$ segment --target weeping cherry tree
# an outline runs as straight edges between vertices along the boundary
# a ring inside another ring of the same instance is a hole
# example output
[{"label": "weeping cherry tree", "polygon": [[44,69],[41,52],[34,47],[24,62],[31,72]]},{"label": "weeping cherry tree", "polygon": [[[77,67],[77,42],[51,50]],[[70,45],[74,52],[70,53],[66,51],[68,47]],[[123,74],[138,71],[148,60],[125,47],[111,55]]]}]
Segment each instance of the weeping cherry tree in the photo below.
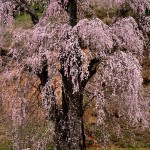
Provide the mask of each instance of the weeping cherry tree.
[{"label": "weeping cherry tree", "polygon": [[[118,116],[122,116],[128,120],[133,125],[140,123],[147,125],[147,117],[144,111],[146,107],[143,103],[142,90],[142,82],[140,61],[141,61],[143,53],[145,41],[144,37],[135,20],[132,17],[120,19],[111,26],[107,25],[97,18],[91,20],[83,19],[78,22],[77,15],[77,6],[79,2],[76,0],[51,0],[47,8],[39,22],[31,29],[15,31],[12,44],[11,43],[10,52],[22,71],[27,71],[36,75],[40,78],[42,87],[42,94],[43,104],[47,110],[49,120],[55,123],[55,133],[54,138],[55,148],[58,150],[85,150],[86,148],[83,117],[84,113],[84,107],[83,103],[84,91],[89,85],[91,80],[94,79],[95,83],[93,87],[96,100],[96,105],[98,116],[98,125],[104,124],[108,113],[110,113],[106,103],[115,103],[118,108]],[[61,87],[61,91],[57,92],[56,82]],[[61,101],[57,99],[59,93],[61,96]]]}]

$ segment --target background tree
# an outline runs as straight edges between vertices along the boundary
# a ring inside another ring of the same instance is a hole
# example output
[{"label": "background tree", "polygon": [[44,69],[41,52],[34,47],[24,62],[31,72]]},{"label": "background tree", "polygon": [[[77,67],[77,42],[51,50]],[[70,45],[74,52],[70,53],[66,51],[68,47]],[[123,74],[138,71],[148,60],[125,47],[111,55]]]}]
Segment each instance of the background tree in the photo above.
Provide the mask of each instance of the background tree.
[{"label": "background tree", "polygon": [[28,4],[28,1],[24,0],[14,0],[14,4],[16,8],[15,8],[14,10],[15,12],[15,9],[16,9],[16,11],[19,6],[20,10],[21,10],[28,13],[31,17],[31,19],[34,25],[38,23],[39,19],[37,14],[33,7],[31,6],[33,5]]}]

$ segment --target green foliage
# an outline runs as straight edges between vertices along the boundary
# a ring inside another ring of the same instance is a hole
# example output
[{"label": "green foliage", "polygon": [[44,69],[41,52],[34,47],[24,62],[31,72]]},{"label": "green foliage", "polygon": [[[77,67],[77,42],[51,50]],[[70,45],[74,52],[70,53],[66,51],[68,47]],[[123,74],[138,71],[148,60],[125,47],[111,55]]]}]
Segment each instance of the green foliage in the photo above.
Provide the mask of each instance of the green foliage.
[{"label": "green foliage", "polygon": [[145,14],[146,16],[150,16],[150,10],[146,9]]},{"label": "green foliage", "polygon": [[28,15],[28,14],[23,12],[19,12],[16,16],[16,20],[21,21],[26,21],[30,20],[30,15]]},{"label": "green foliage", "polygon": [[1,144],[0,146],[0,150],[13,150],[13,148],[11,144],[11,143],[6,142],[6,143]]},{"label": "green foliage", "polygon": [[[30,28],[34,25],[33,24],[31,20],[31,17],[28,13],[24,12],[20,12],[19,10],[19,12],[15,12],[14,14],[15,18],[15,26],[17,27],[21,27],[27,29],[25,28]],[[39,1],[35,1],[34,5],[32,6],[36,13],[37,13],[39,19],[40,18],[41,18],[43,13],[45,9],[45,5],[42,5]]]},{"label": "green foliage", "polygon": [[45,6],[40,3],[39,1],[35,1],[34,5],[33,6],[34,10],[39,13],[43,13],[45,9]]},{"label": "green foliage", "polygon": [[40,2],[42,1],[38,1],[38,0],[34,2],[33,6],[32,6],[34,10],[35,10],[39,17],[40,15],[40,18],[42,13],[43,15],[43,11],[44,12],[46,7],[49,2],[49,0],[43,1],[46,3],[44,4]]},{"label": "green foliage", "polygon": [[[24,29],[32,28],[33,27],[33,23],[31,19],[31,16],[28,14],[24,12],[19,12],[16,16],[15,20],[15,24],[14,22],[16,28],[20,28],[20,27]],[[39,12],[37,12],[38,18],[41,18],[43,13]]]},{"label": "green foliage", "polygon": [[54,146],[52,144],[48,150],[54,150]]},{"label": "green foliage", "polygon": [[17,14],[14,24],[16,28],[20,28],[20,27],[25,29],[30,28],[33,26],[33,23],[32,23],[30,15],[26,13],[21,12]]}]

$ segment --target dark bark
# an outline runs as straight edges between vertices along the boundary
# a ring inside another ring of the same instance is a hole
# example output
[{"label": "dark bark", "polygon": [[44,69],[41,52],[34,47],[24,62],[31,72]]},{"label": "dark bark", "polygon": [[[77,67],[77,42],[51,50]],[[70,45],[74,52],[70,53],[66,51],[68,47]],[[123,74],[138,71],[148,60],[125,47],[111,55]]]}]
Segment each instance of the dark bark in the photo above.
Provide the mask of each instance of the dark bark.
[{"label": "dark bark", "polygon": [[2,48],[0,48],[0,56],[4,57],[2,56],[11,57],[12,57],[12,54],[9,53],[9,51]]},{"label": "dark bark", "polygon": [[68,3],[66,4],[65,5],[64,0],[61,0],[62,6],[68,14],[69,16],[69,23],[72,27],[76,25],[77,23],[77,0],[68,0]]},{"label": "dark bark", "polygon": [[39,73],[37,73],[37,75],[40,79],[42,87],[44,87],[46,83],[48,80],[48,72],[47,65],[46,63],[44,67],[43,67],[41,72]]},{"label": "dark bark", "polygon": [[[81,83],[80,72],[81,71],[78,71],[79,74],[78,73],[78,78],[76,78],[76,81],[79,85],[79,87],[77,91],[75,92],[73,91],[74,87],[73,83],[72,82],[72,75],[69,74],[70,70],[70,66],[68,64],[68,75],[66,76],[64,72],[65,68],[63,67],[66,62],[65,61],[69,58],[65,58],[65,57],[61,59],[62,68],[61,68],[60,72],[62,76],[62,109],[60,114],[57,120],[55,125],[56,129],[55,131],[56,133],[55,146],[57,150],[86,150],[85,136],[84,131],[83,112],[83,96],[84,88]],[[82,62],[80,57],[77,57],[78,66],[78,70],[82,67]]]},{"label": "dark bark", "polygon": [[70,0],[69,3],[68,9],[69,19],[69,23],[71,26],[75,26],[77,23],[77,0]]},{"label": "dark bark", "polygon": [[71,82],[70,78],[67,77],[62,74],[63,87],[62,90],[62,110],[61,115],[57,118],[55,128],[56,126],[56,149],[59,150],[85,150],[86,148],[84,131],[83,116],[83,89],[81,85],[79,91],[75,93],[73,93],[73,85]]},{"label": "dark bark", "polygon": [[31,16],[31,19],[34,25],[38,23],[39,21],[39,19],[34,9],[33,8],[29,8],[29,9],[25,11]]},{"label": "dark bark", "polygon": [[100,58],[95,58],[93,59],[92,59],[89,65],[88,69],[89,73],[88,77],[85,76],[85,78],[81,83],[82,87],[84,88],[85,87],[87,83],[96,72],[98,64],[100,63]]},{"label": "dark bark", "polygon": [[42,60],[42,70],[39,72],[37,72],[37,75],[40,79],[42,87],[44,87],[46,83],[48,80],[48,65],[47,60],[45,55],[43,55],[42,58],[43,62]]},{"label": "dark bark", "polygon": [[[62,75],[62,86],[63,84],[62,91],[62,110],[56,118],[55,131],[56,135],[55,140],[55,148],[58,150],[86,150],[85,136],[84,132],[83,111],[83,94],[86,84],[92,76],[96,73],[96,69],[99,62],[99,59],[94,58],[96,59],[91,60],[91,62],[88,69],[89,71],[89,76],[87,79],[86,76],[84,81],[81,81],[80,77],[80,73],[78,76],[80,78],[76,79],[76,81],[79,85],[79,89],[78,91],[74,93],[73,89],[74,89],[72,81],[72,77],[70,75],[66,76],[65,76],[64,72],[64,68],[62,67],[60,71]],[[62,0],[62,5],[69,15],[69,23],[72,27],[76,25],[77,23],[77,0],[69,0],[67,4],[68,5],[64,4],[64,1]],[[78,69],[79,68],[83,67],[81,65],[82,63],[81,58],[77,58],[78,65]],[[63,67],[65,62],[65,58],[62,58],[61,63]],[[70,69],[68,65],[68,74]]]}]

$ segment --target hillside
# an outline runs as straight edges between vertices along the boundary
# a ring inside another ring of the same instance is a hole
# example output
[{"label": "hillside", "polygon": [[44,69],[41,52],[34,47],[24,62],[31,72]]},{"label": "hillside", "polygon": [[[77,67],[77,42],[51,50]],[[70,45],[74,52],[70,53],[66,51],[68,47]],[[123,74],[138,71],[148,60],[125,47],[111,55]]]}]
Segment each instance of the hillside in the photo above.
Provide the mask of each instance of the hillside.
[{"label": "hillside", "polygon": [[[112,149],[116,150],[129,149],[137,149],[146,150],[150,149],[150,132],[149,128],[150,118],[150,44],[150,1],[138,0],[133,0],[133,2],[123,1],[100,1],[94,0],[78,1],[77,6],[77,19],[75,23],[69,17],[71,6],[66,6],[65,3],[59,4],[54,0],[49,3],[40,1],[35,2],[22,0],[21,3],[11,1],[5,2],[0,1],[0,63],[1,67],[0,72],[0,110],[1,114],[0,119],[0,150],[23,150],[27,149],[36,150],[51,150],[55,148],[59,150],[59,146],[64,146],[64,150],[71,149],[82,150],[84,146],[76,146],[84,144],[84,137],[87,149],[91,150],[98,149]],[[37,23],[32,20],[35,13],[38,19]],[[80,136],[74,131],[79,130]],[[65,135],[70,136],[70,141],[69,137],[64,138]],[[76,8],[74,3],[73,8]],[[67,7],[70,8],[68,12]],[[76,142],[70,142],[71,140]]]}]

